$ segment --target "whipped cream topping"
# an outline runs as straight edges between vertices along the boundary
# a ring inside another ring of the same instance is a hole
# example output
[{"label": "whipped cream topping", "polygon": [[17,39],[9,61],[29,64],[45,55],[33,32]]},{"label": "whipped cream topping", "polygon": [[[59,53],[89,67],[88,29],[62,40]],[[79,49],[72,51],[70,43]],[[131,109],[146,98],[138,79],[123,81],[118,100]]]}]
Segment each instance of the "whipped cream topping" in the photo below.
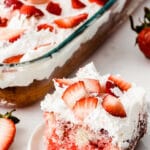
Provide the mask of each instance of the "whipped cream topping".
[{"label": "whipped cream topping", "polygon": [[[33,5],[37,8],[41,10],[44,14],[44,16],[37,18],[33,16],[27,18],[25,14],[20,14],[20,10],[16,10],[13,12],[11,8],[5,6],[4,1],[0,1],[0,12],[5,13],[6,10],[6,14],[0,14],[0,18],[2,16],[7,16],[7,14],[9,14],[14,13],[9,17],[9,19],[8,24],[6,28],[15,30],[18,29],[24,29],[25,31],[23,35],[16,41],[12,43],[7,40],[4,40],[0,41],[0,62],[2,63],[5,58],[16,55],[21,53],[22,54],[23,52],[24,56],[21,58],[20,62],[31,60],[40,56],[48,52],[55,47],[65,39],[72,33],[76,30],[79,25],[75,27],[70,29],[66,29],[60,28],[54,23],[53,23],[55,19],[82,14],[83,13],[87,13],[89,18],[97,11],[103,6],[98,5],[95,3],[91,3],[87,0],[84,0],[84,5],[85,3],[86,7],[79,10],[80,9],[73,9],[72,7],[71,0],[64,0],[66,1],[58,0],[53,1],[59,4],[62,10],[62,12],[60,16],[58,16],[48,12],[46,9],[46,7],[48,3],[40,5]],[[39,33],[37,30],[37,26],[41,24],[46,24],[50,24],[54,27],[54,31],[50,32],[49,30],[41,30]],[[39,45],[46,44],[50,42],[50,45],[43,46],[41,49],[37,49],[37,51],[34,49]],[[32,4],[24,0],[22,0],[23,3],[27,5],[32,5]]]},{"label": "whipped cream topping", "polygon": [[[121,94],[120,93],[120,91],[115,93],[120,94],[119,97],[120,100],[123,105],[127,115],[126,117],[122,118],[114,116],[107,112],[105,110],[101,104],[103,98],[99,97],[98,98],[98,105],[88,116],[84,118],[83,122],[88,125],[91,129],[95,131],[99,131],[100,129],[104,129],[108,131],[109,135],[113,138],[113,143],[118,145],[121,149],[126,149],[129,145],[128,141],[135,138],[139,134],[138,131],[138,124],[140,119],[141,121],[144,114],[145,114],[147,110],[146,111],[145,91],[144,89],[133,84],[131,88],[127,91]],[[41,103],[41,108],[43,111],[52,112],[59,114],[60,118],[69,121],[73,123],[79,123],[79,120],[77,120],[73,112],[66,105],[62,99],[62,93],[64,92],[65,88],[63,88],[59,87],[57,83],[55,81],[55,86],[56,90],[51,96],[49,93]],[[101,76],[99,75],[94,66],[93,63],[91,63],[80,69],[77,73],[75,78],[72,78],[73,81],[77,81],[84,78],[89,78],[96,79],[100,81],[100,83],[106,83],[106,81],[109,75]]]},{"label": "whipped cream topping", "polygon": [[[43,30],[36,32],[35,27],[39,24],[49,22],[57,17],[48,13],[45,9],[46,4],[42,5],[36,5],[36,7],[42,10],[45,15],[39,20],[31,16],[28,21],[24,15],[20,15],[18,11],[13,14],[10,13],[10,9],[5,7],[2,0],[0,3],[0,17],[13,16],[10,21],[7,28],[12,29],[18,28],[18,29],[22,28],[26,29],[25,33],[18,40],[13,43],[9,43],[8,41],[0,41],[0,63],[6,58],[13,56],[13,55],[24,54],[20,61],[22,62],[36,58],[46,53],[55,47],[59,44],[75,30],[78,26],[74,28],[70,29],[61,29],[57,27],[57,26],[53,24],[54,28],[55,26],[54,32],[49,32],[49,30]],[[39,80],[46,79],[49,77],[56,67],[60,67],[64,65],[67,60],[77,51],[81,44],[91,39],[96,33],[99,27],[100,27],[109,20],[110,15],[114,12],[120,12],[122,7],[124,6],[125,2],[121,0],[118,0],[116,4],[111,9],[106,12],[98,19],[85,30],[81,35],[77,37],[71,42],[58,52],[54,54],[50,57],[30,64],[29,63],[21,66],[17,66],[10,68],[4,67],[6,68],[0,67],[0,88],[3,88],[17,86],[26,86],[32,83],[34,79]],[[97,10],[101,8],[100,6],[94,3],[91,3],[87,0],[81,0],[88,6],[81,10],[76,10],[70,9],[71,5],[69,0],[65,1],[59,0],[55,0],[55,2],[59,2],[63,8],[63,11],[61,17],[70,15],[69,16],[77,14],[84,12],[88,12],[89,17],[93,15]],[[26,1],[22,0],[26,4],[30,4]],[[34,49],[39,46],[38,50]],[[41,48],[40,45],[45,45]],[[55,34],[59,32],[59,34]]]}]

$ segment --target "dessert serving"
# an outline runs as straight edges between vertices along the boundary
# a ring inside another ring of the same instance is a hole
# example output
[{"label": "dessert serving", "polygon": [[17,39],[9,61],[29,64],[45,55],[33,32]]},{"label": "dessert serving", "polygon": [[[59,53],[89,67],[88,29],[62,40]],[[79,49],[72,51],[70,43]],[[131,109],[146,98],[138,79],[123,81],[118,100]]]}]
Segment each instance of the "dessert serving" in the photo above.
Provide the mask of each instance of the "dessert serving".
[{"label": "dessert serving", "polygon": [[147,126],[147,107],[145,99],[145,90],[142,88],[123,80],[120,76],[116,75],[110,75],[100,76],[96,70],[92,63],[82,68],[77,72],[76,77],[70,79],[62,78],[63,79],[58,78],[53,80],[55,85],[56,90],[52,95],[48,94],[45,98],[41,103],[41,108],[44,113],[45,125],[45,129],[44,140],[45,150],[55,150],[57,149],[74,150],[130,150],[135,149],[136,145],[146,132]]},{"label": "dessert serving", "polygon": [[93,53],[104,40],[109,33],[119,24],[119,20],[123,20],[124,16],[127,16],[128,11],[132,12],[142,0],[133,0],[131,1],[125,0],[64,0],[23,0],[1,0],[0,3],[0,100],[2,104],[8,103],[17,106],[25,106],[43,98],[46,93],[49,92],[52,86],[51,77],[62,77],[67,75],[80,65],[88,56]]}]

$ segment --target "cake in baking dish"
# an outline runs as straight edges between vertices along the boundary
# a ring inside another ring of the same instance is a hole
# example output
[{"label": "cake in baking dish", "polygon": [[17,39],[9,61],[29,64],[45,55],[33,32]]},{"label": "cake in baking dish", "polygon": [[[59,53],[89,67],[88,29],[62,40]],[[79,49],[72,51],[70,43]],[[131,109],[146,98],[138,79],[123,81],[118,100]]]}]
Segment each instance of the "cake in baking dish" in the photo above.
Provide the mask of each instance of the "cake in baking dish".
[{"label": "cake in baking dish", "polygon": [[[85,59],[93,53],[112,30],[114,26],[115,28],[121,19],[122,22],[125,15],[126,17],[128,8],[130,7],[130,12],[132,12],[141,0],[135,2],[126,0],[52,0],[1,0],[0,3],[0,100],[2,104],[9,103],[18,106],[25,106],[42,99],[47,92],[49,92],[52,87],[51,79],[54,77],[61,77],[66,76],[79,66]],[[70,41],[70,35],[77,32],[78,28],[82,26],[93,17],[93,15],[102,8],[106,8],[102,12],[102,16],[98,18],[95,17],[94,21],[87,27],[84,31]],[[50,55],[51,51],[55,51],[57,47],[57,52]],[[64,41],[67,43],[62,47],[61,47]],[[135,5],[131,5],[132,2]]]},{"label": "cake in baking dish", "polygon": [[70,150],[70,149],[75,150],[128,150],[135,149],[136,145],[146,132],[147,124],[147,111],[145,97],[145,90],[142,88],[128,82],[124,80],[119,76],[115,75],[106,75],[102,76],[98,74],[93,64],[92,63],[82,68],[77,72],[76,77],[69,79],[64,78],[60,79],[54,79],[55,86],[56,90],[52,95],[48,94],[45,98],[41,103],[41,108],[44,112],[45,126],[45,130],[44,141],[45,149],[50,150],[57,150],[61,149]]}]

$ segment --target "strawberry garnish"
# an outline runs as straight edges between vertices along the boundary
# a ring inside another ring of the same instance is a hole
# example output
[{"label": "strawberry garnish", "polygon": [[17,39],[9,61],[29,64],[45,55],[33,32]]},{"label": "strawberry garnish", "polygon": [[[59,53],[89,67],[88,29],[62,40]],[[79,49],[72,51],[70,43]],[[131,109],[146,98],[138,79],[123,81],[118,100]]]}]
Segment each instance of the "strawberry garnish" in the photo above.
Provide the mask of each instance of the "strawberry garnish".
[{"label": "strawberry garnish", "polygon": [[20,38],[21,35],[19,34],[14,36],[10,38],[9,37],[9,42],[12,43],[16,41]]},{"label": "strawberry garnish", "polygon": [[28,18],[33,16],[37,18],[42,17],[44,14],[41,10],[33,6],[27,5],[23,5],[20,9],[20,13],[26,15]]},{"label": "strawberry garnish", "polygon": [[89,2],[93,3],[93,2],[97,4],[102,6],[106,4],[108,0],[89,0]]},{"label": "strawberry garnish", "polygon": [[90,79],[86,78],[81,80],[85,81],[84,82],[86,89],[89,93],[98,93],[98,95],[101,91],[101,86],[99,81],[95,79]]},{"label": "strawberry garnish", "polygon": [[48,2],[48,0],[26,0],[29,2],[33,4],[43,4]]},{"label": "strawberry garnish", "polygon": [[77,16],[68,17],[57,19],[54,21],[55,25],[56,23],[58,27],[63,28],[72,28],[78,25],[82,22],[87,19],[88,15],[87,13],[82,13],[84,14],[75,15]]},{"label": "strawberry garnish", "polygon": [[21,1],[17,0],[4,0],[4,5],[5,3],[6,7],[12,7],[14,11],[16,9],[20,9],[23,4]]},{"label": "strawberry garnish", "polygon": [[7,25],[8,19],[6,18],[1,18],[0,16],[0,27],[6,27]]},{"label": "strawberry garnish", "polygon": [[54,2],[50,1],[47,6],[46,10],[51,13],[55,15],[61,15],[62,10],[59,4],[59,3]]},{"label": "strawberry garnish", "polygon": [[10,146],[13,142],[16,132],[16,128],[15,124],[19,122],[19,119],[13,116],[12,117],[12,112],[15,111],[14,109],[13,111],[9,112],[7,112],[7,113],[3,115],[4,114],[0,114],[0,150],[8,150]]},{"label": "strawberry garnish", "polygon": [[25,54],[17,54],[19,55],[12,56],[7,58],[3,60],[3,63],[9,64],[10,63],[18,63],[23,56]]},{"label": "strawberry garnish", "polygon": [[80,9],[86,7],[86,5],[82,2],[79,0],[71,0],[72,4],[72,7],[75,9]]},{"label": "strawberry garnish", "polygon": [[109,80],[115,83],[122,91],[126,91],[131,88],[132,84],[131,86],[131,83],[127,82],[120,77],[119,76],[111,75],[110,75],[108,79]]},{"label": "strawberry garnish", "polygon": [[13,42],[17,40],[19,38],[21,38],[19,37],[23,34],[24,30],[22,29],[15,29],[17,30],[4,28],[2,29],[0,29],[0,40],[8,40],[9,42]]},{"label": "strawberry garnish", "polygon": [[110,114],[117,117],[126,117],[126,113],[124,107],[119,99],[111,95],[106,95],[108,96],[105,96],[102,102],[102,105],[105,110]]},{"label": "strawberry garnish", "polygon": [[97,107],[98,99],[95,97],[86,97],[88,98],[83,98],[77,101],[74,107],[73,106],[73,111],[75,115],[78,119],[82,120],[86,117]]},{"label": "strawberry garnish", "polygon": [[87,90],[86,92],[85,86],[83,81],[79,81],[69,86],[64,92],[62,96],[62,98],[67,105],[71,108],[73,108],[74,104],[75,106],[76,101],[86,96],[87,94]]},{"label": "strawberry garnish", "polygon": [[41,24],[37,26],[37,29],[38,31],[43,30],[49,29],[49,30],[51,33],[54,29],[55,28],[51,25],[45,24]]},{"label": "strawberry garnish", "polygon": [[109,81],[106,82],[105,92],[113,96],[117,97],[112,91],[113,88],[117,87],[113,82]]},{"label": "strawberry garnish", "polygon": [[57,78],[53,80],[56,82],[57,82],[60,87],[69,86],[74,83],[73,82],[72,80],[63,78],[64,79]]},{"label": "strawberry garnish", "polygon": [[150,58],[150,9],[146,8],[144,9],[145,11],[144,20],[141,24],[141,25],[134,26],[134,24],[132,16],[130,16],[131,27],[138,35],[136,41],[136,42],[138,45],[141,51],[147,58]]}]

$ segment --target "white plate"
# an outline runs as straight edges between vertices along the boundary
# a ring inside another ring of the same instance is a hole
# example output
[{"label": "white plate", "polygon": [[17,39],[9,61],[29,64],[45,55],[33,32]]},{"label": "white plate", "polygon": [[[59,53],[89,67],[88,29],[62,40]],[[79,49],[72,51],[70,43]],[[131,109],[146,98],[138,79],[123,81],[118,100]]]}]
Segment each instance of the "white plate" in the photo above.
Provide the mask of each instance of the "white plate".
[{"label": "white plate", "polygon": [[28,147],[27,150],[44,150],[44,146],[43,143],[44,143],[43,139],[44,131],[44,124],[45,123],[41,124],[36,128],[31,137],[28,143]]},{"label": "white plate", "polygon": [[[28,149],[26,150],[44,150],[43,140],[44,130],[44,123],[40,125],[36,128],[31,137],[28,144]],[[136,149],[137,150],[150,150],[150,131],[149,133],[150,129],[148,129],[148,132],[149,134],[146,134],[142,140],[141,140]]]}]

